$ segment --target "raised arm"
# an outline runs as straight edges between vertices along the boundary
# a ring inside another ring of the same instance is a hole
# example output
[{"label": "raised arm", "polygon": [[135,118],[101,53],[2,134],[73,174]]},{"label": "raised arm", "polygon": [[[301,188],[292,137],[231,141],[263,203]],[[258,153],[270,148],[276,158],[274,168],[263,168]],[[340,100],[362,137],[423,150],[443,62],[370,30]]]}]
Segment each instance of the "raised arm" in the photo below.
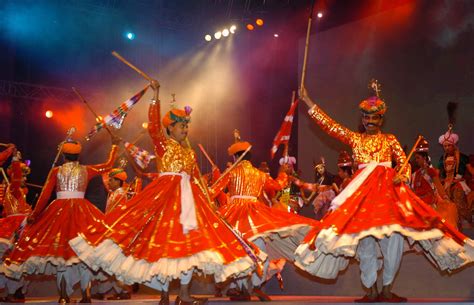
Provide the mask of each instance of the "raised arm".
[{"label": "raised arm", "polygon": [[91,178],[99,174],[101,174],[111,170],[117,157],[118,146],[115,144],[113,144],[110,151],[108,159],[105,163],[94,165],[88,165],[87,167],[89,178]]},{"label": "raised arm", "polygon": [[337,138],[342,142],[352,147],[353,140],[357,134],[349,129],[340,124],[335,121],[324,112],[319,106],[314,103],[308,95],[306,90],[304,87],[302,90],[301,99],[306,103],[309,108],[308,112],[313,121],[324,131],[331,136]]},{"label": "raised arm", "polygon": [[159,94],[159,87],[156,81],[152,81],[151,85],[154,91],[154,97],[150,104],[148,114],[149,118],[148,129],[150,136],[152,139],[155,146],[155,150],[157,155],[161,157],[165,151],[165,144],[166,138],[163,132],[161,122]]}]

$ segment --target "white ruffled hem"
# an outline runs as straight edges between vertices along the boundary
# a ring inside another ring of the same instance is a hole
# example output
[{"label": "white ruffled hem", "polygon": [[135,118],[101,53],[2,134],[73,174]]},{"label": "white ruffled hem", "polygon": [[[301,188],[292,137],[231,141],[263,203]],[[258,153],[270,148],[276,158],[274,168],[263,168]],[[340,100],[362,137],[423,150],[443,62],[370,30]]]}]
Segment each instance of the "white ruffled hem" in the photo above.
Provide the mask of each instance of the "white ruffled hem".
[{"label": "white ruffled hem", "polygon": [[395,224],[379,227],[375,227],[357,234],[348,234],[338,235],[332,228],[321,230],[315,241],[316,251],[309,249],[310,244],[301,244],[297,249],[295,253],[296,257],[296,265],[309,273],[322,278],[333,279],[337,277],[338,272],[344,270],[347,266],[351,257],[355,257],[358,244],[361,239],[370,236],[380,239],[389,236],[394,233],[398,233],[407,238],[411,246],[415,243],[420,247],[414,247],[419,251],[423,250],[428,259],[436,265],[440,270],[450,272],[468,263],[474,261],[474,241],[470,239],[466,240],[464,245],[460,245],[451,238],[446,237],[439,229],[435,229],[424,231],[418,231]]},{"label": "white ruffled hem", "polygon": [[[125,256],[121,248],[110,239],[106,239],[96,247],[91,246],[81,235],[71,240],[69,243],[72,248],[87,265],[95,271],[101,268],[106,272],[114,276],[119,280],[127,284],[140,283],[150,283],[153,278],[162,283],[178,278],[184,273],[190,270],[207,275],[214,275],[215,282],[222,282],[230,277],[237,278],[249,275],[255,268],[254,262],[247,256],[228,264],[224,264],[223,259],[220,254],[214,251],[208,250],[197,253],[191,256],[176,259],[162,258],[155,262],[149,262],[143,259],[138,260],[131,256]],[[266,259],[266,254],[261,253],[261,258]]]},{"label": "white ruffled hem", "polygon": [[285,239],[289,237],[304,237],[307,233],[312,227],[308,224],[296,224],[293,225],[276,229],[271,229],[266,231],[262,233],[259,233],[247,238],[247,240],[251,242],[258,239],[258,238],[262,238],[266,240]]},{"label": "white ruffled hem", "polygon": [[48,256],[48,257],[33,256],[27,259],[24,263],[20,264],[10,263],[12,264],[4,264],[5,266],[4,271],[7,276],[16,279],[20,279],[24,274],[28,274],[55,275],[58,271],[62,271],[69,267],[79,264],[81,261],[78,257],[74,257],[67,260],[63,260],[65,258]]}]

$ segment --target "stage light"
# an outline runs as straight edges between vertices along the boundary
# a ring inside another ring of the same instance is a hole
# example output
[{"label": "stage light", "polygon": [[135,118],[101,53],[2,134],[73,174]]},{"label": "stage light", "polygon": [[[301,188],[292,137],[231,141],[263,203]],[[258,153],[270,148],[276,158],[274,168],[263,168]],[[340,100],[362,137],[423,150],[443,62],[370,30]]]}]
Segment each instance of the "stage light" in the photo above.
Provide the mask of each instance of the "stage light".
[{"label": "stage light", "polygon": [[212,40],[212,36],[208,34],[206,35],[205,36],[205,40],[209,42]]},{"label": "stage light", "polygon": [[51,118],[53,117],[53,111],[49,110],[48,109],[45,113],[46,118],[50,119]]},{"label": "stage light", "polygon": [[276,38],[280,37],[279,36],[279,34],[275,33],[274,36]]},{"label": "stage light", "polygon": [[222,32],[222,36],[226,37],[230,35],[228,34],[230,33],[228,29],[224,29]]},{"label": "stage light", "polygon": [[222,34],[223,33],[219,31],[214,34],[214,38],[218,40],[221,38]]},{"label": "stage light", "polygon": [[261,20],[260,18],[256,20],[256,24],[259,26],[263,26],[264,22],[262,18]]},{"label": "stage light", "polygon": [[318,12],[317,16],[318,18],[322,18],[323,17],[323,13],[322,12]]},{"label": "stage light", "polygon": [[131,32],[127,32],[126,35],[127,39],[132,40],[135,38],[135,34]]},{"label": "stage light", "polygon": [[103,117],[99,115],[100,116],[96,117],[96,122],[100,123],[101,122],[103,121]]},{"label": "stage light", "polygon": [[246,28],[250,31],[254,30],[254,26],[252,24],[248,24],[247,23]]},{"label": "stage light", "polygon": [[232,25],[229,30],[231,34],[234,34],[237,28],[236,25]]},{"label": "stage light", "polygon": [[143,122],[142,125],[143,128],[146,129],[148,128],[148,122]]}]

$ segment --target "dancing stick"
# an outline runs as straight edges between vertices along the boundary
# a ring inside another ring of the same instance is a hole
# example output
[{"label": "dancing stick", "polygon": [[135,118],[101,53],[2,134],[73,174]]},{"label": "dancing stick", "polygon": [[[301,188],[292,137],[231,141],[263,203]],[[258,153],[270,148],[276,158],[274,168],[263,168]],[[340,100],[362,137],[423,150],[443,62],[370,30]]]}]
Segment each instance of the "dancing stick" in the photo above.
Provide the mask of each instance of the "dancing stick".
[{"label": "dancing stick", "polygon": [[[102,121],[100,117],[97,114],[92,108],[90,105],[81,94],[75,87],[71,87],[74,92],[79,98],[87,107],[92,113],[95,117],[98,122]],[[113,136],[112,132],[110,130],[105,122],[104,123],[104,127],[111,136]],[[86,140],[90,140],[90,139],[86,137]]]},{"label": "dancing stick", "polygon": [[300,88],[304,88],[305,79],[306,75],[307,61],[309,49],[309,44],[311,28],[314,5],[315,1],[313,0],[312,0],[311,7],[311,9],[308,21],[307,33],[306,38],[305,45],[304,58],[303,63],[301,80],[301,84]]},{"label": "dancing stick", "polygon": [[[125,64],[134,70],[139,74],[150,82],[153,80],[150,76],[138,68],[123,57],[118,53],[116,51],[112,51],[112,55],[117,58]],[[159,88],[159,83],[158,86]]]},{"label": "dancing stick", "polygon": [[1,167],[0,166],[0,170],[4,179],[4,180],[7,184],[7,185],[11,184],[9,182],[9,180],[3,168]]},{"label": "dancing stick", "polygon": [[253,146],[249,146],[236,161],[234,164],[225,170],[222,174],[214,183],[211,187],[211,188],[215,186],[220,180],[228,174],[231,170],[235,168],[238,164],[250,150],[252,147]]},{"label": "dancing stick", "polygon": [[43,188],[43,186],[41,185],[30,183],[26,183],[26,185],[31,186],[37,188]]},{"label": "dancing stick", "polygon": [[423,138],[423,136],[419,135],[417,139],[408,156],[403,164],[398,171],[398,174],[402,174],[401,173],[408,164],[410,159],[416,148],[418,144]]},{"label": "dancing stick", "polygon": [[11,144],[1,143],[0,142],[0,146],[5,147],[9,147],[10,145]]},{"label": "dancing stick", "polygon": [[198,144],[198,146],[202,152],[213,168],[218,166],[216,166],[216,165],[210,157],[207,152],[201,144]]}]

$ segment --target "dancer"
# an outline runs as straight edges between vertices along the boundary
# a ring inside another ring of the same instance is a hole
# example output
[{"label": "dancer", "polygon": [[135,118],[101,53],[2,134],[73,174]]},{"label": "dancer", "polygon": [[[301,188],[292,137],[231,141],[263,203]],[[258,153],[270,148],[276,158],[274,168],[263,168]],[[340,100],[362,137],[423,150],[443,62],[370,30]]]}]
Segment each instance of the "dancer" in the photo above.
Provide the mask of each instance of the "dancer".
[{"label": "dancer", "polygon": [[[90,293],[90,282],[92,275],[91,271],[77,256],[68,244],[69,240],[77,236],[79,232],[84,231],[88,228],[94,230],[103,226],[103,213],[84,197],[88,182],[93,177],[111,169],[116,157],[117,147],[120,139],[112,137],[112,147],[107,163],[96,165],[83,165],[79,163],[79,157],[82,147],[80,143],[69,139],[60,147],[65,160],[63,165],[53,168],[44,186],[35,208],[29,218],[30,224],[26,226],[23,232],[11,253],[6,259],[6,272],[8,276],[18,279],[27,274],[55,274],[60,295],[58,303],[69,303],[73,288],[76,283],[81,282],[82,298],[79,302],[86,303],[91,302]],[[56,189],[56,199],[48,205],[48,201],[54,189]]]},{"label": "dancer", "polygon": [[[155,146],[159,176],[134,197],[123,205],[121,209],[113,209],[108,216],[108,230],[85,230],[70,243],[81,259],[95,269],[101,268],[126,284],[142,283],[157,290],[162,291],[160,304],[169,304],[168,288],[172,280],[179,279],[181,284],[175,304],[179,305],[194,304],[203,304],[208,300],[191,297],[189,289],[193,273],[213,275],[216,282],[221,282],[230,277],[238,277],[246,275],[255,268],[255,262],[248,255],[245,247],[213,211],[203,185],[200,182],[195,152],[185,145],[190,121],[190,106],[183,109],[172,109],[165,114],[160,124],[159,83],[152,80],[151,85],[155,93],[149,107],[149,132]],[[167,138],[162,127],[166,128]]]},{"label": "dancer", "polygon": [[[403,245],[405,237],[410,243],[418,242],[429,257],[442,270],[452,271],[470,262],[474,259],[473,241],[467,238],[451,226],[446,224],[437,213],[414,194],[404,183],[409,177],[410,170],[405,165],[406,157],[395,135],[380,132],[387,104],[378,97],[378,87],[375,81],[372,85],[377,94],[361,102],[359,106],[365,131],[361,133],[352,131],[334,121],[313,102],[302,87],[301,97],[310,108],[309,113],[314,122],[330,135],[337,138],[352,148],[354,159],[360,169],[345,189],[333,200],[330,213],[323,218],[320,230],[316,229],[309,233],[304,242],[297,250],[297,265],[314,275],[324,278],[336,278],[339,271],[347,267],[349,258],[356,256],[360,261],[361,278],[363,285],[370,291],[358,302],[404,302],[406,298],[398,296],[390,291],[400,264],[404,249]],[[377,258],[379,245],[383,256],[383,287],[380,295],[376,284],[378,267]],[[392,168],[392,159],[396,164],[396,170]]]},{"label": "dancer", "polygon": [[[233,156],[235,160],[242,158],[240,162],[234,165],[231,170],[224,173],[221,180],[216,182],[213,191],[217,191],[227,187],[230,197],[230,202],[218,210],[227,221],[231,225],[248,240],[265,252],[271,247],[276,257],[269,256],[269,260],[284,258],[290,261],[294,261],[294,251],[306,234],[314,226],[319,222],[285,211],[271,208],[259,200],[264,189],[279,190],[287,183],[275,181],[268,175],[255,168],[250,161],[251,155],[249,151],[251,144],[240,140],[240,135],[236,129],[234,133],[235,141],[228,149],[229,156]],[[251,286],[245,279],[238,281],[238,285],[241,290],[236,292],[237,296],[245,296],[247,290],[253,291],[262,300],[267,301],[271,299],[260,289],[267,279],[267,273],[269,261],[264,264],[263,275],[253,273],[251,277]],[[279,179],[288,179],[286,174],[282,173]]]}]

